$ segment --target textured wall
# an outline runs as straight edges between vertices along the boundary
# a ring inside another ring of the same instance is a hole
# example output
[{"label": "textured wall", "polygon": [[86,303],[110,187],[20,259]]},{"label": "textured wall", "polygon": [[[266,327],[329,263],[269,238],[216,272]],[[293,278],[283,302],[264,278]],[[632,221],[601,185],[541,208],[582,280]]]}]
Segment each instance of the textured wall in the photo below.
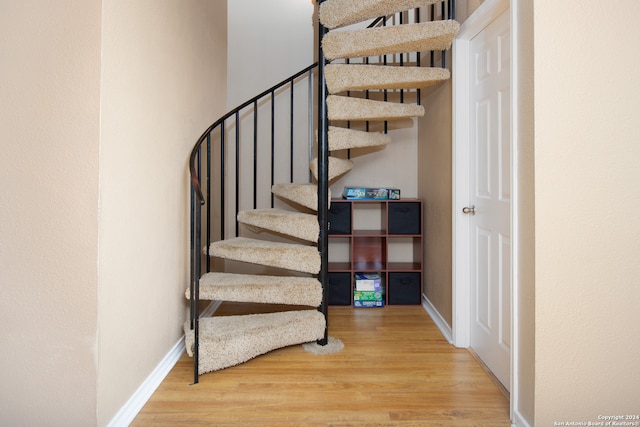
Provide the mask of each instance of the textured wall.
[{"label": "textured wall", "polygon": [[90,426],[96,424],[96,366],[95,353],[97,321],[98,172],[101,2],[96,0],[63,0],[52,2],[26,0],[1,3],[0,10],[0,195],[0,335],[3,341],[0,353],[0,424],[8,426]]},{"label": "textured wall", "polygon": [[518,390],[518,401],[514,403],[514,410],[532,426],[534,425],[534,401],[535,385],[534,381],[535,351],[535,229],[534,148],[533,79],[534,75],[533,56],[533,0],[520,0],[516,3],[512,2],[512,18],[516,25],[512,26],[512,36],[518,42],[517,74],[518,82],[514,84],[518,102],[518,116],[514,118],[514,128],[517,132],[518,144],[516,148],[518,153],[518,213],[517,224],[519,231],[518,263],[519,269],[518,274],[517,291],[518,299],[513,303],[518,305],[519,314],[518,325],[518,356],[514,368],[518,373],[518,382],[515,386]]},{"label": "textured wall", "polygon": [[597,1],[587,0],[578,8],[568,2],[535,1],[534,15],[535,101],[535,296],[536,342],[535,403],[536,427],[569,421],[598,421],[598,415],[639,414],[637,380],[640,376],[640,340],[638,335],[640,290],[640,227],[637,216],[640,206],[640,171],[637,160],[640,156],[640,129],[637,124],[640,94],[640,85],[630,83],[640,71],[640,58],[635,54],[640,33],[636,18],[640,15],[640,3],[633,1],[622,2],[618,13],[602,14]]},{"label": "textured wall", "polygon": [[[447,81],[436,88],[427,92],[428,96],[423,98],[423,105],[427,106],[426,117],[420,120],[418,154],[418,179],[420,194],[425,204],[425,272],[422,291],[450,326],[452,322],[452,113],[452,86],[451,81]],[[447,62],[451,64],[450,54]]]},{"label": "textured wall", "polygon": [[228,84],[227,107],[231,109],[314,62],[314,5],[311,1],[289,0],[234,0],[228,3]]},{"label": "textured wall", "polygon": [[180,338],[187,305],[183,294],[188,285],[189,222],[188,157],[193,144],[203,131],[224,112],[226,92],[226,2],[157,0],[105,0],[103,8],[103,28],[100,173],[99,318],[98,425],[107,423]]}]

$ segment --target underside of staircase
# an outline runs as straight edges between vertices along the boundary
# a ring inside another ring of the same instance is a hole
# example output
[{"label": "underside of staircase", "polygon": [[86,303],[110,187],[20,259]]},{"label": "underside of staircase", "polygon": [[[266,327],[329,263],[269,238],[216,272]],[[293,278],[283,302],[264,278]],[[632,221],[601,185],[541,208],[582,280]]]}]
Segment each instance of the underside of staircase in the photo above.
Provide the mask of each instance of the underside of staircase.
[{"label": "underside of staircase", "polygon": [[[196,304],[201,300],[229,301],[288,305],[293,309],[274,313],[237,316],[215,316],[187,321],[184,326],[187,352],[196,357],[197,375],[233,366],[280,347],[326,339],[327,329],[325,314],[319,307],[326,306],[326,296],[319,276],[322,269],[323,257],[319,250],[322,222],[318,220],[318,186],[328,188],[329,183],[349,172],[355,165],[341,151],[364,147],[383,146],[392,142],[389,134],[350,129],[342,124],[353,121],[384,121],[424,116],[424,109],[421,105],[370,99],[363,95],[364,91],[401,90],[424,88],[446,80],[451,76],[445,68],[372,64],[350,64],[348,58],[448,49],[459,27],[456,21],[448,20],[353,30],[332,31],[341,27],[437,3],[437,0],[327,0],[319,3],[319,21],[327,30],[321,41],[321,49],[328,63],[323,69],[326,85],[326,119],[332,121],[325,136],[330,153],[327,170],[324,176],[317,156],[308,163],[313,182],[295,183],[277,183],[272,186],[272,193],[277,199],[286,201],[288,209],[274,208],[241,210],[236,218],[243,236],[227,238],[206,244],[203,252],[214,258],[231,261],[238,265],[259,265],[268,268],[270,275],[229,272],[208,272],[199,277]],[[193,303],[195,290],[191,287],[185,294]],[[376,151],[376,155],[382,155],[385,151]]]}]

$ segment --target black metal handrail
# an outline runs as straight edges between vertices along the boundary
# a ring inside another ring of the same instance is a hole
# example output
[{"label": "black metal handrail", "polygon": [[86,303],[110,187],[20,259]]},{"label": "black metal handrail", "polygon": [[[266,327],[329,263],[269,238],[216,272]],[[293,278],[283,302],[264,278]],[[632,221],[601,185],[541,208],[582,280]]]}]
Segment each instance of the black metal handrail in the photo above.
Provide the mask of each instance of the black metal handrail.
[{"label": "black metal handrail", "polygon": [[204,205],[205,199],[201,189],[199,173],[196,169],[196,159],[202,145],[211,134],[216,127],[220,126],[228,119],[235,115],[248,106],[257,102],[266,96],[271,94],[317,67],[318,63],[316,62],[277,84],[238,106],[221,117],[208,128],[203,133],[198,139],[191,153],[189,162],[190,168],[190,175],[192,184],[196,193],[197,199],[201,205]]}]

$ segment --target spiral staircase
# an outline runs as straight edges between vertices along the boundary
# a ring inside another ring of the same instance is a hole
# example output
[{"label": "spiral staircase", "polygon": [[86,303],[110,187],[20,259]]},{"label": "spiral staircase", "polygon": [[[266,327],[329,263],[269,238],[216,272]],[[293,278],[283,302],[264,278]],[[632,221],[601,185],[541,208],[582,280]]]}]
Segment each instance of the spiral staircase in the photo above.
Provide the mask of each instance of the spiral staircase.
[{"label": "spiral staircase", "polygon": [[[228,238],[201,238],[203,226],[208,229],[209,214],[201,215],[202,206],[207,198],[202,191],[213,188],[200,163],[204,156],[202,146],[210,139],[211,127],[199,141],[191,155],[192,207],[192,280],[185,296],[191,300],[191,317],[184,325],[187,352],[194,357],[194,383],[199,375],[235,365],[280,347],[316,341],[320,345],[326,344],[328,336],[327,317],[327,253],[328,211],[331,195],[328,187],[332,181],[350,171],[355,166],[348,154],[351,149],[391,144],[391,136],[386,131],[368,132],[369,124],[424,116],[424,107],[416,103],[404,102],[404,93],[415,92],[450,78],[450,72],[444,67],[420,66],[419,61],[388,61],[405,52],[438,52],[449,48],[459,28],[458,23],[450,18],[453,14],[453,2],[448,2],[446,15],[442,6],[442,19],[433,19],[442,2],[435,0],[327,0],[318,2],[320,57],[317,74],[319,89],[317,131],[317,155],[308,163],[312,178],[307,182],[275,182],[271,188],[274,198],[287,201],[287,208],[275,207],[248,209],[237,212],[238,235]],[[264,314],[200,317],[200,302],[204,300],[274,304],[292,309]],[[241,267],[229,272],[211,263],[210,259],[232,261],[237,265],[264,265],[270,274],[245,273]],[[426,22],[402,23],[408,10],[422,11],[433,18]],[[400,15],[400,24],[385,25],[389,16]],[[366,28],[362,24],[377,18],[379,22]],[[244,229],[251,231],[251,238],[241,235]],[[384,155],[384,150],[376,150],[375,155]],[[201,272],[203,264],[207,266],[205,274]]]}]

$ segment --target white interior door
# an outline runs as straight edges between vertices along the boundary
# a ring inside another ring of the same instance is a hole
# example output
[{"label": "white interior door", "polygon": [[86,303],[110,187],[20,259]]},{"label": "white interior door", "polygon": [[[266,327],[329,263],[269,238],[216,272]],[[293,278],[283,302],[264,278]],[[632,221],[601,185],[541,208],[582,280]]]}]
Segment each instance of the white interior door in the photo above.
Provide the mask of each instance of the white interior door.
[{"label": "white interior door", "polygon": [[510,14],[506,11],[488,25],[470,41],[469,50],[470,83],[469,90],[469,207],[468,211],[469,223],[470,325],[470,346],[506,388],[510,389],[511,315],[511,187],[510,72]]}]

